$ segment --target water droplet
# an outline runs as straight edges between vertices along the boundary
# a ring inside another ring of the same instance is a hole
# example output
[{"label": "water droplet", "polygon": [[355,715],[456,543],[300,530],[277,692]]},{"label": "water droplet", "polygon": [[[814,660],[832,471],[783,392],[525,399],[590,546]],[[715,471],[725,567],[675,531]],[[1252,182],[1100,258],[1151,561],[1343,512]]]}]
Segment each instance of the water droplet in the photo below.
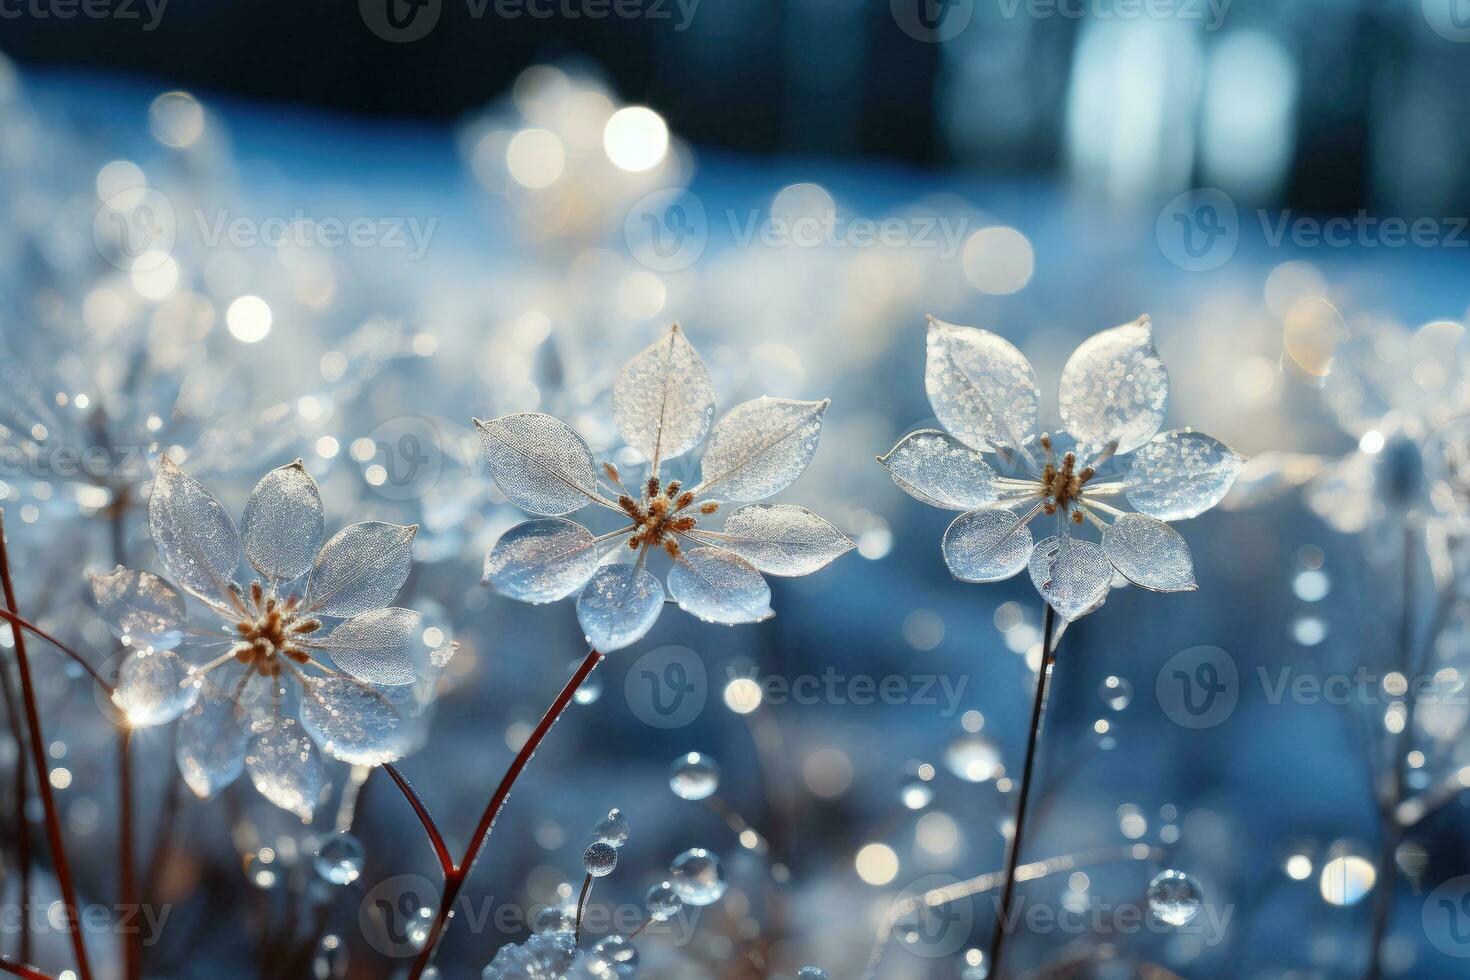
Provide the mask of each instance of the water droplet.
[{"label": "water droplet", "polygon": [[797,980],[828,980],[828,974],[823,970],[814,966],[803,966],[797,973]]},{"label": "water droplet", "polygon": [[324,879],[334,885],[347,885],[357,880],[363,869],[365,856],[363,846],[351,833],[343,832],[334,835],[323,841],[314,859],[313,865],[317,873]]},{"label": "water droplet", "polygon": [[697,752],[691,752],[676,759],[672,767],[669,783],[673,793],[683,799],[693,801],[705,799],[715,793],[718,788],[720,779],[720,770],[714,759],[707,755]]},{"label": "water droplet", "polygon": [[339,980],[347,975],[348,964],[348,948],[341,936],[334,934],[327,934],[318,942],[312,961],[312,980]]},{"label": "water droplet", "polygon": [[146,727],[173,721],[196,701],[200,692],[198,680],[191,680],[193,667],[171,650],[154,650],[150,648],[132,652],[121,664],[112,699],[132,727]]},{"label": "water droplet", "polygon": [[606,937],[595,944],[592,948],[592,953],[595,958],[602,961],[603,967],[599,974],[610,977],[630,977],[635,974],[639,959],[638,952],[632,943],[622,935],[614,934]]},{"label": "water droplet", "polygon": [[574,908],[566,905],[550,905],[538,910],[533,917],[533,928],[536,934],[545,934],[571,932],[576,928],[576,913]]},{"label": "water droplet", "polygon": [[657,922],[663,922],[678,914],[684,904],[671,882],[663,881],[651,887],[646,894],[645,903],[649,918]]},{"label": "water droplet", "polygon": [[1176,870],[1166,870],[1158,875],[1150,882],[1147,893],[1150,912],[1156,919],[1173,926],[1184,926],[1193,920],[1201,910],[1202,904],[1201,889],[1191,876]]},{"label": "water droplet", "polygon": [[599,878],[611,874],[616,867],[617,861],[617,849],[604,841],[598,840],[589,845],[584,852],[583,859],[585,870],[589,875]]},{"label": "water droplet", "polygon": [[961,735],[949,744],[945,752],[945,763],[953,774],[966,781],[980,783],[994,778],[1001,770],[1001,755],[998,747],[992,739],[980,733]]},{"label": "water droplet", "polygon": [[670,866],[670,881],[675,891],[685,904],[699,907],[711,905],[719,900],[725,893],[728,883],[722,864],[716,855],[702,848],[692,848],[677,856]]},{"label": "water droplet", "polygon": [[619,809],[613,808],[594,828],[594,835],[601,841],[615,848],[623,846],[629,838],[630,830],[628,822]]},{"label": "water droplet", "polygon": [[1115,675],[1110,675],[1104,681],[1100,688],[1099,693],[1106,706],[1114,711],[1122,711],[1132,702],[1134,691],[1132,684],[1125,678]]}]

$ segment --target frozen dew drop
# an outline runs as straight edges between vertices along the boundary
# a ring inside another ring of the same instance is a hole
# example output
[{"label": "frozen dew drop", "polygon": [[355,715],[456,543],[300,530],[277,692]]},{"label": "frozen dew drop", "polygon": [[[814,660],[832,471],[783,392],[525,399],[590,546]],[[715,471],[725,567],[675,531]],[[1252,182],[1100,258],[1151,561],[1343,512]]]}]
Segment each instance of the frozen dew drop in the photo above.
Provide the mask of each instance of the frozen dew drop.
[{"label": "frozen dew drop", "polygon": [[173,651],[148,648],[132,652],[122,663],[112,697],[113,702],[125,715],[130,726],[147,727],[172,721],[194,704],[200,693],[199,680],[192,678],[193,668]]},{"label": "frozen dew drop", "polygon": [[663,881],[651,887],[646,894],[645,903],[648,917],[655,922],[663,922],[677,915],[683,906],[683,901],[671,882]]},{"label": "frozen dew drop", "polygon": [[1147,894],[1150,912],[1157,920],[1176,927],[1187,925],[1198,915],[1202,907],[1202,894],[1198,884],[1191,876],[1176,870],[1166,870],[1155,877],[1149,884]]},{"label": "frozen dew drop", "polygon": [[592,948],[593,956],[603,962],[604,968],[603,973],[610,978],[615,977],[630,977],[635,974],[639,959],[637,948],[625,937],[618,934],[612,934],[597,942]]},{"label": "frozen dew drop", "polygon": [[333,834],[322,842],[313,862],[317,874],[332,885],[348,885],[358,879],[364,867],[365,855],[362,844],[349,832]]},{"label": "frozen dew drop", "polygon": [[1000,751],[995,742],[987,736],[979,733],[958,736],[945,750],[945,764],[955,776],[970,782],[981,783],[994,778],[1002,771]]},{"label": "frozen dew drop", "polygon": [[548,934],[569,932],[575,929],[576,921],[575,909],[566,905],[550,905],[538,910],[533,917],[532,923],[535,934]]},{"label": "frozen dew drop", "polygon": [[1104,679],[1099,691],[1100,696],[1107,707],[1114,711],[1123,711],[1132,701],[1134,694],[1133,685],[1126,679],[1113,674]]},{"label": "frozen dew drop", "polygon": [[630,828],[627,820],[623,815],[620,809],[614,808],[594,827],[594,833],[598,840],[615,848],[620,848],[628,840],[630,833]]},{"label": "frozen dew drop", "polygon": [[617,851],[615,847],[599,839],[589,845],[584,852],[583,857],[584,867],[587,873],[596,878],[605,877],[613,872],[617,863]]},{"label": "frozen dew drop", "polygon": [[697,752],[689,752],[675,760],[672,767],[669,784],[673,792],[682,799],[696,801],[704,799],[715,793],[719,786],[720,770],[714,759],[707,755]]},{"label": "frozen dew drop", "polygon": [[723,866],[718,856],[702,848],[692,848],[677,856],[671,864],[669,870],[672,886],[684,904],[699,907],[708,906],[718,901],[725,893],[728,883]]},{"label": "frozen dew drop", "polygon": [[315,980],[339,980],[347,975],[348,963],[348,948],[342,937],[336,934],[327,934],[318,942],[311,965],[311,977]]},{"label": "frozen dew drop", "polygon": [[808,965],[801,968],[797,973],[797,980],[828,980],[828,974],[823,970],[817,967]]}]

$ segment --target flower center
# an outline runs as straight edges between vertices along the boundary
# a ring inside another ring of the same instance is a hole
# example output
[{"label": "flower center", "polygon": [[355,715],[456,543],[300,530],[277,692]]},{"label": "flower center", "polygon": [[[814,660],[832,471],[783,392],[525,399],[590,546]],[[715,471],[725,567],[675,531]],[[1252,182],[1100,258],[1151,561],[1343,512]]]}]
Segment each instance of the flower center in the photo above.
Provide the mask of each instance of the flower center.
[{"label": "flower center", "polygon": [[1076,453],[1069,452],[1064,454],[1059,465],[1051,459],[1052,444],[1049,436],[1044,435],[1041,439],[1041,445],[1049,456],[1040,478],[1041,493],[1045,501],[1044,509],[1047,515],[1070,511],[1071,519],[1081,525],[1084,516],[1080,509],[1073,509],[1073,505],[1082,499],[1085,485],[1096,474],[1092,466],[1076,470]]},{"label": "flower center", "polygon": [[697,525],[695,513],[707,516],[716,513],[719,505],[712,500],[696,505],[694,492],[682,490],[680,482],[675,480],[662,487],[657,477],[650,477],[644,489],[645,493],[640,502],[625,494],[619,498],[618,504],[635,524],[628,543],[630,549],[636,550],[642,547],[661,547],[672,557],[679,557],[680,551],[675,536],[693,531]]},{"label": "flower center", "polygon": [[234,627],[240,638],[233,647],[236,659],[267,676],[277,676],[282,668],[281,657],[287,657],[299,664],[306,664],[310,658],[305,650],[296,645],[297,641],[321,628],[321,621],[314,618],[301,618],[296,612],[300,599],[294,595],[282,601],[266,593],[259,581],[251,583],[249,601],[232,589],[231,596],[241,617]]}]

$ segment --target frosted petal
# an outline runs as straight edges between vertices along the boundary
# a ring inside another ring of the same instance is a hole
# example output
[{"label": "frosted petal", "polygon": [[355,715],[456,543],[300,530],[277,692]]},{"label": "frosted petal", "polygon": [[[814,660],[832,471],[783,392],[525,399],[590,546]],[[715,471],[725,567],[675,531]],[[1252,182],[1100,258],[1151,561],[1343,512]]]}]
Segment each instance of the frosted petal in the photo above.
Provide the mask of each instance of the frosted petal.
[{"label": "frosted petal", "polygon": [[175,757],[185,782],[198,798],[205,800],[211,799],[237,778],[243,771],[249,736],[244,720],[244,712],[235,702],[225,698],[203,697],[181,717],[177,730]]},{"label": "frosted petal", "polygon": [[90,575],[90,583],[99,614],[117,637],[134,646],[169,649],[177,646],[181,640],[187,612],[184,600],[167,582],[148,572],[131,570],[119,565],[110,573]]},{"label": "frosted petal", "polygon": [[1061,376],[1059,398],[1060,418],[1078,444],[1092,452],[1116,440],[1116,453],[1126,453],[1148,441],[1157,432],[1165,414],[1169,385],[1167,371],[1155,348],[1146,317],[1134,322],[1102,331],[1085,340],[1070,357]]},{"label": "frosted petal", "polygon": [[936,507],[963,511],[978,508],[994,501],[998,495],[994,483],[996,475],[980,453],[947,434],[937,430],[921,430],[908,434],[886,455],[879,458],[899,487],[914,498]]},{"label": "frosted petal", "polygon": [[1125,514],[1114,522],[1103,534],[1102,547],[1108,559],[1119,572],[1136,585],[1159,592],[1193,591],[1197,588],[1189,548],[1181,535],[1161,521],[1139,514]]},{"label": "frosted petal", "polygon": [[262,721],[251,738],[245,759],[245,767],[257,791],[274,805],[297,815],[309,824],[321,793],[324,776],[323,761],[316,745],[295,720],[290,718],[276,718]]},{"label": "frosted petal", "polygon": [[762,397],[736,406],[714,427],[701,464],[704,492],[718,487],[719,495],[735,501],[753,501],[769,496],[785,488],[803,472],[817,449],[823,416],[830,401],[800,401],[780,398]]},{"label": "frosted petal", "polygon": [[328,755],[355,765],[377,766],[402,757],[406,733],[401,714],[384,696],[367,685],[343,676],[335,676],[311,680],[303,689],[300,712],[302,725]]},{"label": "frosted petal", "polygon": [[1112,582],[1113,568],[1101,548],[1092,542],[1068,536],[1062,537],[1053,536],[1038,542],[1030,559],[1029,570],[1034,585],[1045,600],[1066,620],[1073,620],[1094,610],[1104,602]]},{"label": "frosted petal", "polygon": [[737,509],[728,516],[722,532],[701,534],[697,530],[692,536],[706,543],[734,553],[762,572],[784,576],[799,576],[815,572],[854,547],[853,542],[824,519],[801,506],[783,504],[752,504]]},{"label": "frosted petal", "polygon": [[262,478],[254,489],[242,516],[240,534],[246,556],[256,570],[265,576],[285,581],[296,578],[310,568],[322,541],[324,523],[322,499],[317,484],[298,459],[292,464],[272,470]]},{"label": "frosted petal", "polygon": [[566,597],[584,585],[597,566],[599,554],[594,537],[586,528],[567,520],[552,518],[521,523],[505,532],[485,557],[484,580],[493,586],[497,592],[518,600],[536,603],[547,603]]},{"label": "frosted petal", "polygon": [[942,548],[946,562],[955,578],[971,582],[993,582],[1009,578],[1025,567],[1034,545],[1030,528],[1019,522],[1018,515],[1003,507],[985,507],[962,514],[951,523],[944,534]]},{"label": "frosted petal", "polygon": [[420,642],[421,613],[408,609],[388,607],[359,614],[341,623],[324,636],[314,636],[302,645],[327,651],[335,666],[363,682],[393,686],[413,683],[417,677],[412,652],[415,644]]},{"label": "frosted petal", "polygon": [[1243,465],[1241,458],[1221,442],[1205,434],[1188,430],[1171,430],[1155,436],[1135,453],[1126,476],[1128,501],[1139,512],[1168,522],[1194,517],[1212,508],[1228,493]]},{"label": "frosted petal", "polygon": [[743,559],[709,547],[700,547],[685,552],[668,573],[668,590],[682,609],[705,621],[728,624],[759,622],[774,615],[770,605],[771,591],[757,568]]},{"label": "frosted petal", "polygon": [[660,582],[644,568],[626,564],[612,564],[598,568],[577,599],[577,614],[588,644],[605,653],[628,646],[644,636],[658,618],[664,602],[664,591]]},{"label": "frosted petal", "polygon": [[1035,373],[1026,357],[1011,342],[985,329],[955,325],[931,318],[928,334],[925,385],[929,400],[941,424],[960,441],[979,451],[999,445],[1018,449],[1037,428],[1040,395]]},{"label": "frosted petal", "polygon": [[138,728],[154,726],[175,720],[199,698],[200,685],[191,665],[171,650],[146,648],[129,653],[120,666],[112,700],[125,716],[129,725]]},{"label": "frosted petal", "polygon": [[715,396],[711,375],[676,323],[669,333],[629,360],[616,380],[612,394],[613,418],[625,441],[651,460],[665,460],[681,455],[699,444],[709,431],[715,407]]},{"label": "frosted petal", "polygon": [[149,522],[151,534],[161,561],[170,577],[192,593],[217,606],[226,603],[228,587],[240,564],[241,546],[232,521],[221,502],[202,484],[188,476],[165,455],[154,478],[149,500]]},{"label": "frosted petal", "polygon": [[318,554],[308,582],[305,606],[308,610],[328,616],[345,618],[389,605],[407,579],[412,563],[412,544],[418,525],[405,526],[373,521],[349,525],[332,537]]},{"label": "frosted petal", "polygon": [[549,516],[561,516],[577,510],[596,499],[597,480],[593,468],[593,457],[584,439],[568,425],[548,415],[536,413],[518,413],[488,421],[474,420],[480,431],[492,478],[509,500],[528,512]]}]

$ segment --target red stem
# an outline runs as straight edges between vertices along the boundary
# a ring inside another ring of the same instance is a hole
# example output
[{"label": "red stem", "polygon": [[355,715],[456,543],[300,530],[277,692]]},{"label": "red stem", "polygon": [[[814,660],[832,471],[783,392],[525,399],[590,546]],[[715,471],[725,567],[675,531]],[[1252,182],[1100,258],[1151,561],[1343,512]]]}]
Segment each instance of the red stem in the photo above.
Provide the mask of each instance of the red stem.
[{"label": "red stem", "polygon": [[[45,630],[20,616],[14,611],[15,607],[12,602],[11,609],[0,609],[0,618],[17,627],[28,630],[56,647],[63,653],[86,670],[96,683],[103,687],[111,695],[114,686],[104,680],[93,666],[77,652]],[[3,519],[0,519],[0,529],[3,529]],[[7,603],[11,601],[7,591]]]},{"label": "red stem", "polygon": [[56,980],[56,978],[23,964],[16,963],[0,958],[0,971],[30,980]]},{"label": "red stem", "polygon": [[[585,659],[552,703],[514,759],[487,805],[471,838],[463,859],[445,874],[445,888],[430,933],[409,974],[408,980],[420,980],[432,959],[444,931],[454,904],[476,860],[485,847],[494,824],[515,783],[546,736],[572,700],[576,692],[604,658],[603,654],[594,649],[589,651]],[[420,802],[414,805],[423,820],[427,812]],[[409,797],[413,805],[416,797]]]},{"label": "red stem", "polygon": [[431,842],[441,867],[441,871],[447,879],[455,871],[455,864],[444,839],[423,801],[406,778],[391,764],[385,764],[382,768],[387,772],[414,810]]},{"label": "red stem", "polygon": [[[20,892],[22,899],[23,912],[31,894],[31,845],[30,822],[26,814],[26,803],[28,799],[28,768],[23,762],[15,766],[13,788],[15,803],[17,862],[20,872]],[[9,665],[0,664],[0,690],[3,694],[10,730],[19,757],[25,750],[25,737],[22,726],[22,712],[12,685]],[[20,961],[30,961],[32,938],[28,915],[23,913],[20,932],[19,957]]]},{"label": "red stem", "polygon": [[[131,729],[124,727],[119,730],[118,759],[119,810],[119,885],[121,912],[135,922],[141,910],[139,906],[134,849],[134,815],[130,742]],[[120,938],[124,948],[125,980],[139,980],[141,965],[141,931],[130,925]]]},{"label": "red stem", "polygon": [[[13,635],[28,729],[30,755],[43,805],[48,842],[63,899],[63,909],[75,954],[80,980],[92,980],[92,974],[78,918],[79,908],[61,829],[61,825],[49,778],[44,746],[48,744],[43,736],[24,638],[25,629],[14,629]],[[4,513],[0,510],[0,580],[7,608],[18,617],[18,606],[13,585],[4,528]]]}]

